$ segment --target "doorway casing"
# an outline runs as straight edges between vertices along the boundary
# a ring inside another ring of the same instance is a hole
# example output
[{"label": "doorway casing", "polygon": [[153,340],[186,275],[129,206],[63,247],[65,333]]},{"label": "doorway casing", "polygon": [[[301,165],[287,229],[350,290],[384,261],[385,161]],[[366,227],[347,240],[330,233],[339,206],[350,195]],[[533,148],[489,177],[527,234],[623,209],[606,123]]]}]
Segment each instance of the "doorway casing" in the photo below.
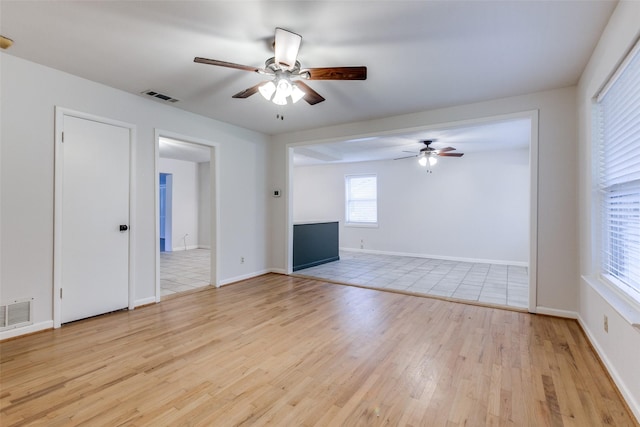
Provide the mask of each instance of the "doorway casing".
[{"label": "doorway casing", "polygon": [[161,297],[160,280],[160,223],[159,200],[159,139],[162,137],[176,140],[191,144],[195,144],[203,146],[209,147],[211,151],[210,158],[210,167],[211,171],[210,176],[210,210],[211,214],[210,223],[210,240],[211,244],[210,275],[211,284],[217,287],[220,286],[217,267],[219,263],[219,206],[220,206],[219,199],[219,162],[219,144],[206,140],[159,129],[155,129],[154,158],[154,175],[155,189],[154,193],[155,211],[155,288],[156,302],[160,302]]}]

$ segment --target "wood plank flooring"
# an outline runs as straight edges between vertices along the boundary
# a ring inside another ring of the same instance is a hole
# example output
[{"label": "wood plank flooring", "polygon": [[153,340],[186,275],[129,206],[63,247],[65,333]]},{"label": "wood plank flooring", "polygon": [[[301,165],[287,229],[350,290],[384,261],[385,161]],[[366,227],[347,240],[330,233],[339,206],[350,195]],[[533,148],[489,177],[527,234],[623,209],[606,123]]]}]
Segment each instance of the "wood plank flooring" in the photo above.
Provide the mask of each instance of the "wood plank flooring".
[{"label": "wood plank flooring", "polygon": [[22,425],[232,426],[266,425],[289,426],[479,426],[492,425],[535,426],[637,426],[575,321],[326,283],[313,280],[270,274],[218,289],[210,288],[131,311],[114,313],[66,325],[61,328],[0,343],[0,426]]}]

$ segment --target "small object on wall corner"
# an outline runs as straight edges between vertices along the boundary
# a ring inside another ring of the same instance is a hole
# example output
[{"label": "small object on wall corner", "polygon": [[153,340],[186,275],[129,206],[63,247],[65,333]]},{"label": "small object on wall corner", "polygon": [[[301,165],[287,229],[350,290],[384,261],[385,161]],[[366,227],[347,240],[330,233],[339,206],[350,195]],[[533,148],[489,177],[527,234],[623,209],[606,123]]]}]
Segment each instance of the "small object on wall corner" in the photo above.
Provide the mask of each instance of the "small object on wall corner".
[{"label": "small object on wall corner", "polygon": [[0,35],[0,48],[5,49],[7,49],[11,47],[13,43],[13,40],[4,36]]},{"label": "small object on wall corner", "polygon": [[282,193],[280,189],[276,189],[274,190],[273,191],[273,197],[281,197],[281,195]]}]

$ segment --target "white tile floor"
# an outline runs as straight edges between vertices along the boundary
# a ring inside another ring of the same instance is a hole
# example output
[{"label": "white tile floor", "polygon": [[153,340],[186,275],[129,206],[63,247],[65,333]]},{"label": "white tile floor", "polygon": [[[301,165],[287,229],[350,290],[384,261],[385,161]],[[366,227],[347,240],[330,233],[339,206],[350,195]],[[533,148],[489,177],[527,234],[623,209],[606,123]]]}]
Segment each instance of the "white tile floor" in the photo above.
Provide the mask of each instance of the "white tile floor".
[{"label": "white tile floor", "polygon": [[[294,273],[343,283],[379,289],[393,289],[419,294],[439,296],[521,308],[528,308],[528,271],[526,267],[450,261],[433,259],[360,253],[340,251],[341,260],[298,271]],[[185,251],[165,252],[160,253],[161,297],[195,289],[210,285],[210,251],[205,248]]]},{"label": "white tile floor", "polygon": [[210,251],[206,249],[192,249],[194,250],[167,252],[160,252],[160,278],[161,296],[165,296],[196,289],[210,284]]},{"label": "white tile floor", "polygon": [[519,266],[461,262],[422,258],[359,253],[340,251],[340,260],[298,271],[294,273],[349,284],[379,289],[394,289],[419,294],[432,295],[519,308],[528,308],[528,268]]}]

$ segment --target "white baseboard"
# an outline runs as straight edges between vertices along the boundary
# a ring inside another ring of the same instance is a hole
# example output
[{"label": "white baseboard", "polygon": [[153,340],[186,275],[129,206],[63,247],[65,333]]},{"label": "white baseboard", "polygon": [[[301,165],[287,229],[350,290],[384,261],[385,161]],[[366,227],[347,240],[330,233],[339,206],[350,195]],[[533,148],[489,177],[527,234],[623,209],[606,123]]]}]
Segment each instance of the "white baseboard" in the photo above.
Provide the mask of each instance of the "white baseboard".
[{"label": "white baseboard", "polygon": [[577,319],[578,315],[576,312],[545,307],[537,306],[535,314],[540,314],[558,317],[573,319]]},{"label": "white baseboard", "polygon": [[17,337],[23,335],[41,331],[54,328],[54,324],[52,320],[21,327],[0,332],[0,341],[11,338]]},{"label": "white baseboard", "polygon": [[219,287],[244,280],[245,280],[266,274],[273,271],[270,269],[266,269],[256,272],[254,272],[230,278],[220,280],[218,284]]},{"label": "white baseboard", "polygon": [[640,402],[634,400],[632,393],[630,393],[620,375],[608,358],[592,332],[588,327],[587,324],[578,313],[577,319],[585,334],[601,360],[623,397],[639,423],[640,423]]},{"label": "white baseboard", "polygon": [[197,249],[200,247],[197,245],[187,245],[185,250],[185,246],[183,246],[177,245],[172,248],[172,252],[182,251],[187,250]]},{"label": "white baseboard", "polygon": [[139,307],[145,305],[154,304],[158,301],[157,300],[155,296],[151,297],[150,297],[134,301],[135,306],[133,307]]},{"label": "white baseboard", "polygon": [[272,268],[267,271],[269,272],[279,274],[285,274],[286,276],[287,272],[286,269],[276,268]]},{"label": "white baseboard", "polygon": [[211,246],[209,245],[198,245],[197,248],[200,249],[205,249],[210,250],[211,248]]},{"label": "white baseboard", "polygon": [[517,266],[528,267],[528,262],[482,259],[473,258],[455,257],[436,255],[422,254],[399,252],[385,251],[340,247],[340,251],[374,254],[397,256],[402,256],[418,258],[426,258],[460,262],[479,263]]}]

